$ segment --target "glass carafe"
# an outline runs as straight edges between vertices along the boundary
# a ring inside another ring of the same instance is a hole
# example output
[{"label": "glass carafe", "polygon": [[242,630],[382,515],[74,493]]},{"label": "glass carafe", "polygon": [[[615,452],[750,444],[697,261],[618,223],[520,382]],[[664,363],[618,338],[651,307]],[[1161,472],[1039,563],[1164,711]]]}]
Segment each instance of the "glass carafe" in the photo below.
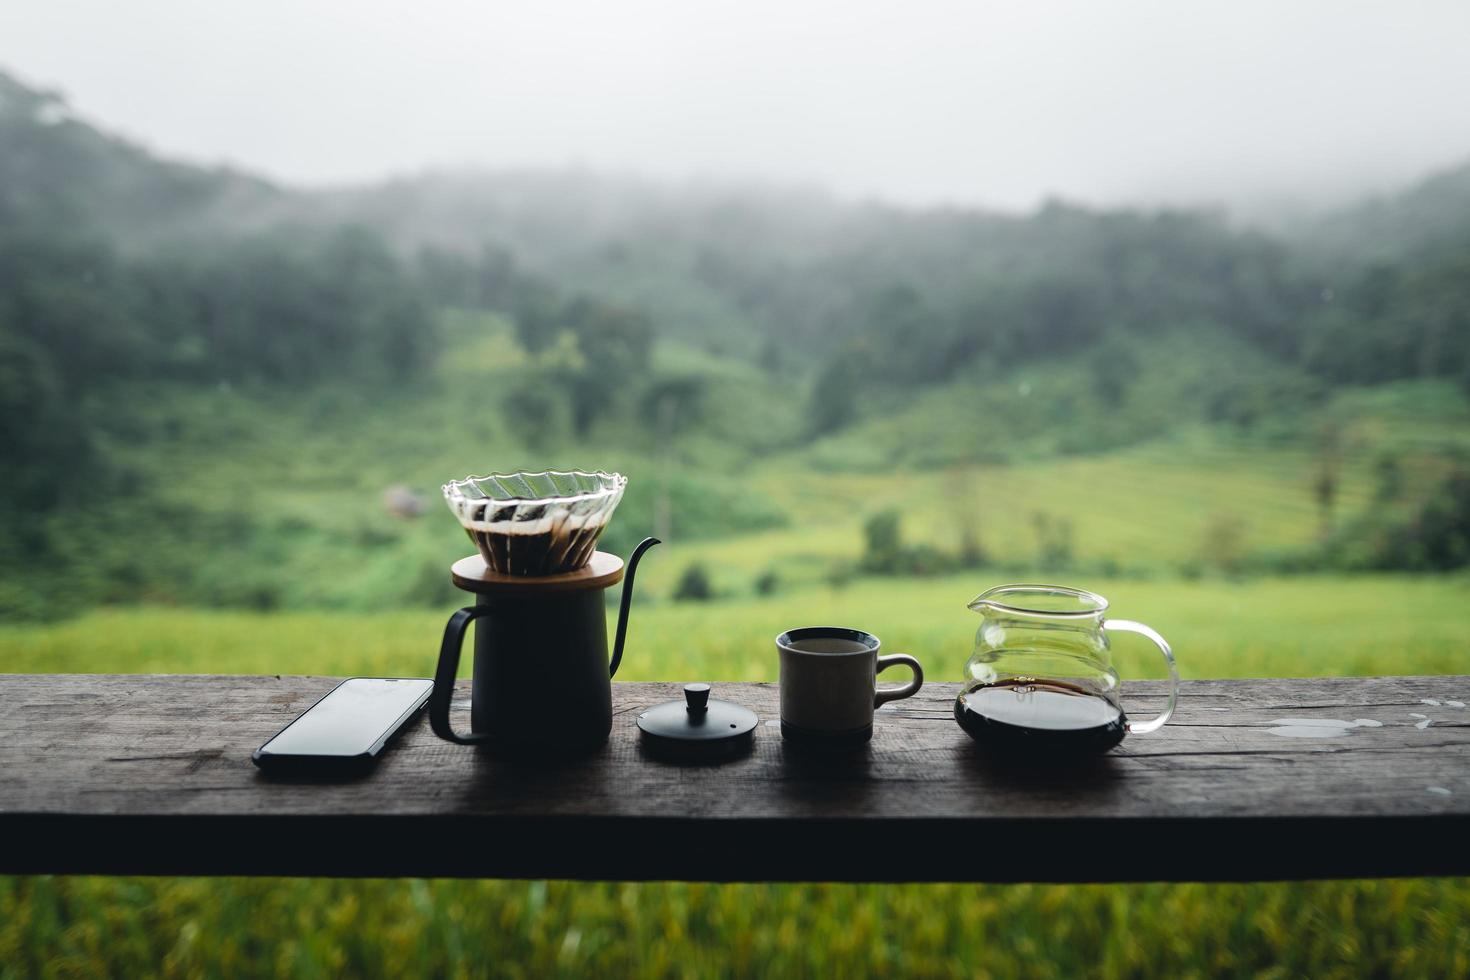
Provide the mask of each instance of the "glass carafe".
[{"label": "glass carafe", "polygon": [[[979,744],[1001,750],[1074,752],[1105,751],[1117,745],[1128,732],[1154,732],[1169,720],[1177,701],[1178,675],[1171,647],[1156,631],[1138,622],[1105,618],[1109,603],[1101,596],[1082,590],[1050,585],[1008,585],[989,590],[968,603],[982,617],[973,652],[966,665],[963,689],[956,703],[956,719]],[[1109,635],[1121,632],[1139,633],[1155,643],[1167,662],[1169,678],[1168,702],[1160,715],[1143,722],[1129,721],[1122,707],[1120,678],[1111,661]]]}]

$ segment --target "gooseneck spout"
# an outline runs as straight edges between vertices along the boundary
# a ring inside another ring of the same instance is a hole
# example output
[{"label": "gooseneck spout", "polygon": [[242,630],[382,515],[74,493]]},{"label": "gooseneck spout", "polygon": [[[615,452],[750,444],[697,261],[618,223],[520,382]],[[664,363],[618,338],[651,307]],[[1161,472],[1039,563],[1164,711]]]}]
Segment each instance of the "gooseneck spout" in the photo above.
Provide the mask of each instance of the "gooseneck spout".
[{"label": "gooseneck spout", "polygon": [[615,675],[622,657],[636,569],[639,561],[644,553],[653,546],[661,543],[658,538],[648,537],[638,544],[629,558],[623,583],[620,604],[620,608],[609,672],[610,677]]}]

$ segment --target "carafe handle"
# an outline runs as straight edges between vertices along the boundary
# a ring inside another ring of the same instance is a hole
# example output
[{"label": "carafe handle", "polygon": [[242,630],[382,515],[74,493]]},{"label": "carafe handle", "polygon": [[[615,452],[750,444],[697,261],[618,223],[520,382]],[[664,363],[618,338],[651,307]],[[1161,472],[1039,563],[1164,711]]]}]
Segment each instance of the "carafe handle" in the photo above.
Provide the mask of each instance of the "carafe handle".
[{"label": "carafe handle", "polygon": [[1164,710],[1157,717],[1141,723],[1127,722],[1128,733],[1149,733],[1157,730],[1169,721],[1176,707],[1179,683],[1179,679],[1175,659],[1170,646],[1160,634],[1147,625],[1134,621],[1110,619],[1104,622],[1104,628],[1109,631],[1135,633],[1146,637],[1156,645],[1162,654],[1167,664],[1169,675],[1169,687],[1168,700]]},{"label": "carafe handle", "polygon": [[464,607],[453,614],[446,625],[429,705],[429,720],[432,731],[442,739],[461,744],[477,744],[489,738],[487,733],[460,735],[450,725],[450,707],[465,633],[469,623],[491,611],[488,605]]}]

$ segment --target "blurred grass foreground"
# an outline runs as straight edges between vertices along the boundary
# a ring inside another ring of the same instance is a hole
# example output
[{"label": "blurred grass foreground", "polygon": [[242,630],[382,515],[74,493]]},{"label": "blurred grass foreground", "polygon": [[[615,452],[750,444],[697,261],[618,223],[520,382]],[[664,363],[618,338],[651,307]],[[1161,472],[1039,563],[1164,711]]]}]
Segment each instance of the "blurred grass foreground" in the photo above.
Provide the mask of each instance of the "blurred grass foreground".
[{"label": "blurred grass foreground", "polygon": [[[469,976],[782,976],[1067,977],[1085,976],[1458,977],[1470,972],[1470,890],[1464,882],[1436,880],[1234,885],[980,886],[791,886],[529,882],[42,878],[0,879],[0,976]],[[945,860],[964,860],[963,842],[934,842]]]}]

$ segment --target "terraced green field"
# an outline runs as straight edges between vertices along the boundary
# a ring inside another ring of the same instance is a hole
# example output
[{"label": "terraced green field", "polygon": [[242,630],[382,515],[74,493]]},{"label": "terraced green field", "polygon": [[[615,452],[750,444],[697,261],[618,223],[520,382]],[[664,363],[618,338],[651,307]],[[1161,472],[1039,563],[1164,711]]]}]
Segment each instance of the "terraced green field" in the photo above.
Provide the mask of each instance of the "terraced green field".
[{"label": "terraced green field", "polygon": [[[863,522],[884,509],[900,512],[905,540],[953,554],[966,532],[976,539],[992,566],[1009,576],[1038,574],[1050,567],[1041,554],[1038,520],[1065,531],[1071,566],[1100,576],[1171,577],[1308,552],[1330,526],[1348,525],[1371,508],[1407,509],[1433,491],[1453,452],[1470,450],[1470,401],[1448,383],[1417,382],[1344,393],[1320,411],[1340,431],[1332,511],[1324,516],[1313,489],[1323,459],[1311,436],[1295,430],[1275,439],[1269,426],[1248,435],[1222,426],[1190,425],[1125,448],[1079,455],[1026,454],[1024,438],[1006,442],[1008,458],[923,467],[843,456],[843,436],[804,450],[758,449],[760,432],[778,442],[790,434],[789,410],[765,406],[778,395],[739,373],[711,381],[719,398],[755,385],[736,418],[755,435],[696,433],[665,454],[645,436],[608,433],[609,444],[553,445],[529,455],[495,414],[482,412],[474,388],[451,384],[441,398],[409,394],[383,408],[357,390],[326,389],[288,410],[242,392],[169,393],[165,437],[119,449],[120,459],[148,477],[149,505],[96,516],[96,530],[77,535],[68,573],[105,600],[119,580],[152,577],[147,596],[171,604],[295,609],[421,607],[452,601],[440,570],[469,548],[438,499],[438,485],[452,476],[526,464],[615,468],[631,476],[631,488],[610,534],[609,547],[625,552],[640,535],[661,526],[668,543],[642,579],[649,596],[668,596],[688,564],[703,564],[721,595],[750,595],[756,579],[773,570],[789,588],[822,582],[861,557]],[[383,492],[403,484],[423,499],[424,515],[406,521],[384,512]],[[1391,455],[1399,469],[1400,498],[1378,501],[1380,463]],[[486,357],[514,365],[516,351],[491,336]],[[461,365],[449,358],[441,370],[449,381]],[[187,520],[160,519],[159,512],[185,515]]]}]

